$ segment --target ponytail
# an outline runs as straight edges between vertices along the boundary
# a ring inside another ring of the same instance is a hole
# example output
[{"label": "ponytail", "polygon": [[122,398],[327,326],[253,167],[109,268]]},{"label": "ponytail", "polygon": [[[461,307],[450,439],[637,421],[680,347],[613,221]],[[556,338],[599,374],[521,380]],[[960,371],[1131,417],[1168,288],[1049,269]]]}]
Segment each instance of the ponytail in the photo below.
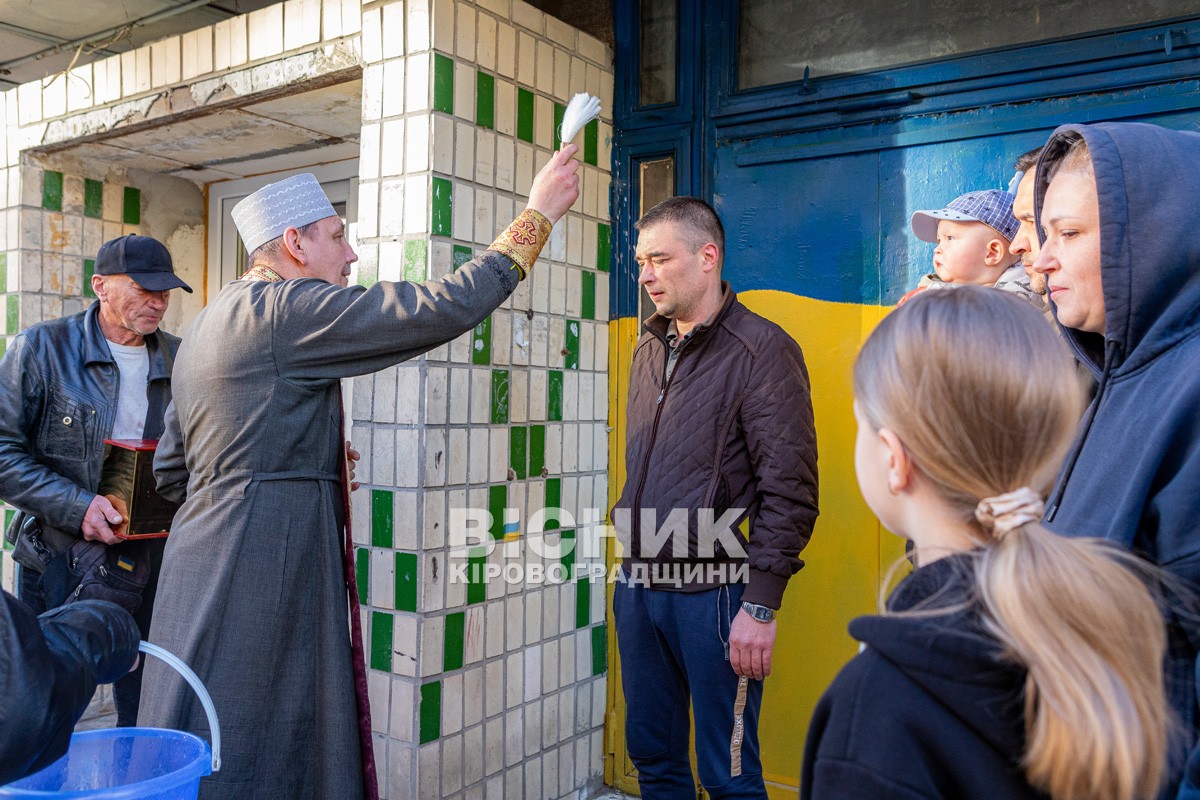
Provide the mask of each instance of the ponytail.
[{"label": "ponytail", "polygon": [[1057,800],[1133,800],[1155,797],[1162,779],[1168,750],[1169,713],[1164,694],[1162,661],[1166,646],[1163,620],[1158,606],[1138,572],[1136,558],[1098,540],[1063,538],[1031,521],[994,538],[974,562],[985,623],[1013,660],[1026,667],[1025,700],[1026,747],[1023,764],[1028,782]]}]

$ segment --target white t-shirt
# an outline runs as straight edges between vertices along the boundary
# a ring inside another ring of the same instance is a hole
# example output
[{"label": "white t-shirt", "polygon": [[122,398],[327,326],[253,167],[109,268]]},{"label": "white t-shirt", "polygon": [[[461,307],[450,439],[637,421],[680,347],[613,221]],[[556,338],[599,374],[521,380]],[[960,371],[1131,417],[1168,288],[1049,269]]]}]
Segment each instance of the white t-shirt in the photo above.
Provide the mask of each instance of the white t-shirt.
[{"label": "white t-shirt", "polygon": [[148,410],[147,384],[149,367],[148,347],[144,346],[127,346],[108,341],[109,348],[117,363],[120,375],[120,388],[118,397],[117,410],[112,435],[113,439],[139,439],[143,437],[145,420]]}]

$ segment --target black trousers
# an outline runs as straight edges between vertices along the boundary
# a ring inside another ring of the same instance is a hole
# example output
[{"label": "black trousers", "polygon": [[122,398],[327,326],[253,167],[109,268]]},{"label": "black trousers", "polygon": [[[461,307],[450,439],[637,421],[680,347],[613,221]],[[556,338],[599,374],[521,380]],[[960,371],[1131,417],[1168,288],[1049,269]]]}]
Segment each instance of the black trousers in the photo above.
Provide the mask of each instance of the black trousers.
[{"label": "black trousers", "polygon": [[[133,615],[144,641],[149,639],[153,608],[166,539],[148,539],[137,541],[127,541],[115,546],[134,558],[145,558],[149,560],[150,574],[139,608]],[[117,710],[117,727],[134,727],[137,721],[144,661],[144,657],[138,668],[113,684],[114,697]],[[18,598],[39,614],[48,610],[40,582],[42,576],[40,572],[21,566],[18,571],[17,590]]]}]

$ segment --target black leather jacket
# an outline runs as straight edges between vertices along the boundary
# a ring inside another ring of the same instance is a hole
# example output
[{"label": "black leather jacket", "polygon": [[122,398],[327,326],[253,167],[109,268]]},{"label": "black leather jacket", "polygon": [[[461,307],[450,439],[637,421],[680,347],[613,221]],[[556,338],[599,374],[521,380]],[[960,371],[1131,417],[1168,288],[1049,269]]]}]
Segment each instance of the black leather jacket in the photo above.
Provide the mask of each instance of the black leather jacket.
[{"label": "black leather jacket", "polygon": [[[79,314],[33,325],[15,339],[0,362],[0,498],[19,510],[6,535],[14,545],[14,559],[24,566],[40,571],[48,560],[78,540],[83,517],[98,488],[104,453],[104,439],[112,437],[121,374],[98,324],[98,301]],[[160,330],[144,339],[149,349],[148,396],[149,404],[144,436],[149,440],[161,435],[164,413],[170,398],[170,375],[180,339]]]}]

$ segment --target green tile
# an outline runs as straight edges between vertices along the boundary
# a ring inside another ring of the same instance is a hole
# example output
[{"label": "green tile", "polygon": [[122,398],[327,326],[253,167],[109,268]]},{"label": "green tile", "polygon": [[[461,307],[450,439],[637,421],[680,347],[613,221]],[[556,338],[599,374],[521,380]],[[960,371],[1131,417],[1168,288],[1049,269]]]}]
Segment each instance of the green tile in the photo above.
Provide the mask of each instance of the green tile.
[{"label": "green tile", "polygon": [[571,575],[575,562],[576,555],[575,550],[577,544],[574,530],[564,530],[561,535],[562,554],[561,559],[561,563],[566,574]]},{"label": "green tile", "polygon": [[447,615],[445,621],[443,670],[447,672],[462,668],[464,661],[465,611]]},{"label": "green tile", "polygon": [[356,548],[355,559],[355,568],[358,597],[360,604],[367,604],[369,601],[369,566],[370,552],[365,548]]},{"label": "green tile", "polygon": [[102,182],[90,179],[85,179],[84,184],[84,216],[91,218],[102,219],[103,203],[103,186]]},{"label": "green tile", "polygon": [[393,493],[385,490],[371,490],[371,544],[376,547],[392,548],[393,544]]},{"label": "green tile", "polygon": [[607,641],[606,626],[602,624],[592,628],[592,658],[593,676],[597,676],[602,674],[606,671],[607,665]]},{"label": "green tile", "polygon": [[504,514],[507,503],[507,486],[503,484],[489,487],[489,511],[491,518],[490,536],[495,540],[504,538]]},{"label": "green tile", "polygon": [[373,266],[367,267],[360,264],[357,271],[356,283],[366,288],[369,288],[378,282],[378,270],[377,266]]},{"label": "green tile", "polygon": [[[6,532],[11,525],[16,512],[11,508],[4,511],[4,529]],[[8,542],[7,537],[0,536],[0,549],[8,550],[12,549],[12,545]],[[2,354],[4,347],[4,339],[0,338],[0,354]]]},{"label": "green tile", "polygon": [[405,281],[423,282],[426,278],[426,245],[424,240],[410,240],[405,243],[404,262],[404,277]]},{"label": "green tile", "polygon": [[450,180],[438,177],[432,177],[432,208],[431,231],[433,235],[442,236],[452,236],[452,184]]},{"label": "green tile", "polygon": [[395,606],[397,610],[408,611],[417,611],[418,564],[416,553],[396,552],[395,557]]},{"label": "green tile", "polygon": [[7,320],[6,330],[7,334],[12,335],[18,333],[19,323],[19,295],[10,293],[7,297]]},{"label": "green tile", "polygon": [[92,278],[94,274],[94,259],[83,259],[83,297],[94,299],[96,298],[92,285]]},{"label": "green tile", "polygon": [[611,264],[611,234],[610,225],[603,223],[598,223],[597,238],[597,268],[604,272],[609,272]]},{"label": "green tile", "polygon": [[7,292],[7,253],[0,253],[0,294]]},{"label": "green tile", "polygon": [[455,270],[473,259],[473,254],[471,248],[463,245],[453,245],[453,267]]},{"label": "green tile", "polygon": [[509,420],[509,372],[505,370],[492,370],[491,410],[491,424],[506,424]]},{"label": "green tile", "polygon": [[581,273],[581,295],[582,309],[581,314],[584,319],[595,320],[595,296],[596,274],[586,270]]},{"label": "green tile", "polygon": [[486,548],[475,548],[468,554],[468,575],[467,600],[468,604],[476,604],[482,602],[486,599],[486,578],[485,574],[486,558]]},{"label": "green tile", "polygon": [[517,137],[531,144],[534,140],[534,118],[535,98],[532,92],[523,88],[518,88],[517,127]]},{"label": "green tile", "polygon": [[576,320],[567,320],[565,328],[564,348],[565,352],[564,357],[564,369],[576,370],[579,369],[580,328],[580,322]]},{"label": "green tile", "polygon": [[481,321],[472,331],[472,363],[479,365],[488,365],[491,361],[491,350],[492,318],[490,316]]},{"label": "green tile", "polygon": [[384,612],[375,611],[371,612],[371,641],[370,668],[386,672],[392,672],[393,630],[393,616]]},{"label": "green tile", "polygon": [[563,421],[563,372],[559,370],[549,370],[547,384],[547,421]]},{"label": "green tile", "polygon": [[495,80],[493,76],[477,70],[476,120],[476,124],[489,129],[494,128]]},{"label": "green tile", "polygon": [[63,176],[62,172],[46,170],[43,175],[42,207],[47,210],[62,211],[63,189]]},{"label": "green tile", "polygon": [[123,219],[125,224],[134,225],[140,225],[141,205],[141,194],[139,189],[131,187],[125,187],[124,192]]},{"label": "green tile", "polygon": [[545,531],[560,529],[560,522],[556,512],[551,512],[552,509],[559,509],[561,506],[561,479],[557,478],[553,478],[546,481],[545,490],[545,507],[547,510],[546,521],[544,527]]},{"label": "green tile", "polygon": [[7,339],[0,336],[0,359],[5,355],[7,348]]},{"label": "green tile", "polygon": [[434,110],[448,114],[453,114],[454,98],[454,67],[453,62],[450,58],[438,53],[434,53]]},{"label": "green tile", "polygon": [[576,582],[576,589],[577,593],[576,602],[576,618],[575,623],[576,629],[586,628],[590,621],[591,583],[589,579],[583,578]]},{"label": "green tile", "polygon": [[563,119],[565,112],[565,106],[555,103],[554,107],[553,132],[553,148],[556,152],[562,145],[561,138],[561,128]]},{"label": "green tile", "polygon": [[419,733],[420,745],[437,740],[441,735],[441,714],[442,686],[440,680],[421,685],[421,696],[419,714]]},{"label": "green tile", "polygon": [[598,161],[598,120],[593,120],[584,127],[584,154],[583,159],[586,164],[596,166]]},{"label": "green tile", "polygon": [[545,425],[532,425],[529,430],[528,450],[529,456],[529,475],[536,478],[542,475],[545,468]]},{"label": "green tile", "polygon": [[512,427],[510,431],[510,467],[515,473],[517,479],[523,480],[528,477],[527,429],[523,427]]}]

